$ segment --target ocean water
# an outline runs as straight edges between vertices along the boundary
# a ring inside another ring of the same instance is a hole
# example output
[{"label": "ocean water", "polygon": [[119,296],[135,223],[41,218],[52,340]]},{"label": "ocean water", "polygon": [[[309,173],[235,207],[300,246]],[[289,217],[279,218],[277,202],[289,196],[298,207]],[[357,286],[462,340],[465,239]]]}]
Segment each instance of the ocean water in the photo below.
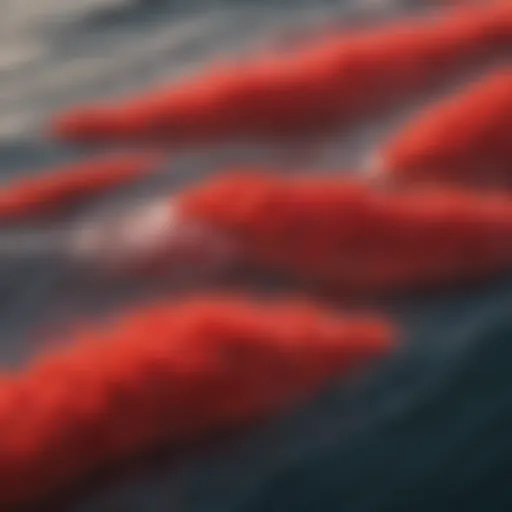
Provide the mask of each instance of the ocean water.
[{"label": "ocean water", "polygon": [[[198,512],[319,512],[416,512],[427,510],[502,512],[512,511],[512,283],[504,278],[499,282],[422,297],[401,299],[384,305],[405,327],[404,349],[387,363],[350,385],[335,385],[306,406],[208,450],[180,455],[172,466],[132,476],[84,491],[66,510],[89,512],[113,511]],[[426,3],[408,1],[276,0],[3,0],[0,23],[0,170],[3,180],[14,179],[43,167],[83,156],[78,150],[60,146],[45,138],[42,126],[51,113],[83,101],[124,94],[192,72],[217,57],[243,58],[247,54],[274,46],[282,49],[305,40],[326,27],[338,30],[376,18],[399,16],[408,10],[420,14]],[[56,261],[6,261],[0,268],[1,303],[0,308],[0,356],[5,367],[21,362],[42,348],[32,335],[64,318],[82,314],[80,309],[104,299],[105,289],[86,299],[76,292],[76,283]],[[331,170],[356,164],[418,105],[409,105],[404,111],[330,140],[321,158],[311,169]],[[287,159],[286,152],[257,148],[226,148],[216,151],[170,158],[170,186],[177,187],[207,175],[223,162]]]}]

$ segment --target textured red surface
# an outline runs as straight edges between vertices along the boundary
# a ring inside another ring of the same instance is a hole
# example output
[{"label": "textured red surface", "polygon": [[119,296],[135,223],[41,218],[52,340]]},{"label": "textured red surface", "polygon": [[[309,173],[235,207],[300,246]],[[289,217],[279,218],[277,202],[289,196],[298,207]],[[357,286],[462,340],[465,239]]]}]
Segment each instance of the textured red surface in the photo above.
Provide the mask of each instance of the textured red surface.
[{"label": "textured red surface", "polygon": [[0,219],[12,221],[38,217],[38,215],[55,212],[66,206],[76,206],[78,202],[92,199],[103,193],[113,190],[121,186],[142,178],[147,177],[150,172],[158,169],[158,164],[162,161],[162,157],[156,154],[132,153],[115,154],[88,159],[80,163],[69,164],[60,168],[47,170],[32,177],[18,180],[0,189]]},{"label": "textured red surface", "polygon": [[447,75],[484,59],[512,41],[512,19],[508,5],[500,2],[491,5],[454,8],[453,12],[438,18],[401,21],[395,25],[354,32],[318,44],[286,57],[270,57],[246,64],[216,68],[168,89],[153,91],[117,104],[113,103],[104,107],[81,107],[57,116],[51,129],[60,138],[67,141],[123,141],[164,138],[174,142],[195,142],[242,135],[272,136],[312,132],[353,120],[390,104],[445,79]]},{"label": "textured red surface", "polygon": [[429,108],[401,132],[383,151],[383,171],[402,181],[422,181],[510,186],[512,181],[512,68],[505,67],[489,77],[485,78],[454,96]]},{"label": "textured red surface", "polygon": [[[4,377],[0,394],[0,509],[37,500],[79,481],[101,467],[162,444],[187,444],[219,430],[228,429],[265,417],[316,391],[324,384],[362,362],[387,352],[393,335],[386,324],[365,318],[357,322],[307,306],[270,304],[264,307],[245,303],[239,298],[226,302],[213,298],[189,303],[155,306],[109,325],[104,331],[92,329],[77,334],[70,349],[46,356],[18,375]],[[378,192],[360,183],[318,178],[286,180],[248,171],[242,176],[225,177],[190,190],[178,199],[181,210],[191,220],[204,222],[238,245],[244,258],[258,265],[348,291],[393,291],[484,278],[510,270],[512,258],[512,204],[503,196],[450,191]],[[324,42],[285,59],[277,58],[211,72],[203,82],[191,82],[98,111],[73,113],[57,122],[56,132],[67,140],[140,140],[164,137],[177,142],[196,142],[232,135],[283,135],[316,131],[389,105],[444,79],[450,73],[502,49],[511,42],[511,16],[501,5],[457,11],[455,17],[395,25]],[[102,171],[86,185],[79,178],[21,187],[5,204],[9,215],[35,211],[42,203],[54,205],[97,190],[126,181],[126,175]],[[364,494],[376,500],[367,482],[379,483],[398,466],[395,458],[378,477],[365,478]],[[404,439],[409,429],[395,432]]]},{"label": "textured red surface", "polygon": [[319,390],[323,385],[388,352],[395,340],[395,333],[388,323],[371,317],[345,318],[310,304],[294,302],[255,304],[238,297],[214,297],[198,298],[182,303],[163,303],[154,305],[112,321],[102,328],[86,330],[77,334],[72,342],[60,351],[42,356],[21,373],[4,378],[0,395],[0,504],[2,510],[39,499],[109,464],[160,445],[194,441],[221,430],[235,427],[267,416]]},{"label": "textured red surface", "polygon": [[242,251],[244,257],[256,263],[309,280],[317,280],[341,290],[384,292],[426,287],[498,275],[512,266],[512,204],[509,197],[503,194],[481,195],[475,192],[448,189],[408,190],[383,193],[361,183],[343,181],[339,178],[295,177],[291,179],[270,174],[243,171],[218,178],[213,183],[200,185],[184,194],[181,205],[186,214],[229,236]]}]

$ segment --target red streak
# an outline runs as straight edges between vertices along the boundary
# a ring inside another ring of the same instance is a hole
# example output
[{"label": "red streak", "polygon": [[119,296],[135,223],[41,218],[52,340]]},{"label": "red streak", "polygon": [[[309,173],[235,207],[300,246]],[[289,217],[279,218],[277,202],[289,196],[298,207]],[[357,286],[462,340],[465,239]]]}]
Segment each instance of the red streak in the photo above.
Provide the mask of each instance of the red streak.
[{"label": "red streak", "polygon": [[290,179],[258,173],[222,176],[212,183],[198,186],[182,196],[181,205],[184,215],[195,221],[199,220],[231,239],[241,252],[241,257],[258,265],[307,280],[318,280],[326,285],[353,291],[385,292],[426,287],[490,277],[512,269],[512,201],[510,196],[490,195],[443,190],[409,191],[382,193],[358,183],[347,183],[340,179],[311,177]]},{"label": "red streak", "polygon": [[316,132],[355,120],[375,111],[404,101],[405,97],[438,83],[454,72],[503,50],[512,41],[512,12],[509,4],[499,4],[458,7],[432,19],[415,19],[346,34],[317,44],[291,55],[270,57],[243,65],[237,64],[212,69],[203,74],[159,91],[152,91],[126,101],[105,106],[80,107],[57,116],[50,129],[56,137],[67,141],[86,142],[124,141],[165,139],[174,143],[195,143],[235,136],[282,136]]},{"label": "red streak", "polygon": [[402,181],[428,181],[469,184],[512,185],[512,68],[505,68],[449,99],[431,107],[402,132],[383,151],[383,171]]},{"label": "red streak", "polygon": [[131,154],[127,153],[104,156],[82,162],[48,170],[40,174],[19,180],[0,189],[0,220],[21,220],[34,217],[43,213],[51,213],[63,207],[76,205],[79,201],[90,199],[98,195],[147,176],[150,171],[158,169],[158,165],[162,160],[161,155],[151,154]]},{"label": "red streak", "polygon": [[45,355],[20,374],[2,381],[0,400],[0,506],[3,511],[28,503],[33,503],[88,476],[99,468],[162,445],[194,442],[220,430],[229,429],[265,418],[317,392],[327,383],[388,353],[395,341],[395,332],[386,322],[370,317],[343,318],[316,305],[297,302],[250,303],[240,297],[211,297],[191,300],[183,303],[161,303],[116,320],[102,329],[89,329],[80,333],[60,352]]}]

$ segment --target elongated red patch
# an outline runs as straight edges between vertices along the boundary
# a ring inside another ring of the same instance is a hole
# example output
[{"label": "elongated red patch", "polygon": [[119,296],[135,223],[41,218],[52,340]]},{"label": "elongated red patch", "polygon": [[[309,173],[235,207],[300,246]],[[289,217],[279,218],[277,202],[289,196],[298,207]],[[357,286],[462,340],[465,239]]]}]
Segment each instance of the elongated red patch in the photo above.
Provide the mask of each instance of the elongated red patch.
[{"label": "elongated red patch", "polygon": [[512,202],[510,196],[497,194],[480,195],[476,193],[451,190],[408,190],[383,193],[363,184],[339,179],[310,177],[289,179],[268,174],[243,172],[229,174],[185,192],[179,202],[184,217],[199,221],[229,238],[239,248],[240,256],[259,265],[310,280],[318,280],[343,290],[380,292],[422,288],[495,276],[512,269]]},{"label": "elongated red patch", "polygon": [[33,218],[40,214],[51,213],[65,207],[71,206],[147,176],[152,170],[158,170],[158,166],[163,160],[162,155],[154,153],[129,153],[117,154],[103,156],[68,165],[55,169],[50,169],[30,177],[15,181],[0,188],[0,220],[22,220],[28,218]]},{"label": "elongated red patch", "polygon": [[296,301],[248,302],[241,297],[209,296],[182,302],[160,303],[114,320],[109,325],[80,332],[59,352],[46,354],[21,373],[3,380],[0,389],[0,505],[3,511],[28,503],[32,503],[89,475],[97,469],[162,445],[196,441],[220,430],[230,429],[264,418],[313,394],[329,381],[336,379],[389,352],[396,340],[394,329],[385,321],[369,317],[344,317],[312,304]]},{"label": "elongated red patch", "polygon": [[381,108],[402,102],[405,97],[429,87],[471,63],[484,61],[493,53],[500,52],[512,42],[512,15],[508,4],[499,3],[460,7],[432,19],[416,19],[354,32],[316,44],[291,55],[265,58],[245,65],[235,64],[212,69],[203,74],[159,91],[151,91],[123,102],[97,107],[81,107],[57,116],[49,129],[61,140],[80,142],[136,141],[162,139],[174,143],[195,143],[235,136],[281,136],[315,132],[357,119]]},{"label": "elongated red patch", "polygon": [[403,182],[431,182],[481,186],[512,187],[512,68],[506,67],[448,99],[430,107],[407,127],[383,149],[380,160],[382,173]]}]

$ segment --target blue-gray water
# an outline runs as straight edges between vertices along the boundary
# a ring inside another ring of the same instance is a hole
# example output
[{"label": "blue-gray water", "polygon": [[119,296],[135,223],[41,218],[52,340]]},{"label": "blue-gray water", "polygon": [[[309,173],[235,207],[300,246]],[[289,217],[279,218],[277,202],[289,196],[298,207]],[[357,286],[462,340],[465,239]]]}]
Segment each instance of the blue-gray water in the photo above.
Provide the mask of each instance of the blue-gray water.
[{"label": "blue-gray water", "polygon": [[[504,279],[503,283],[402,301],[388,307],[407,328],[405,350],[365,380],[350,387],[334,386],[310,405],[201,455],[184,457],[174,469],[109,486],[87,495],[73,511],[269,512],[273,511],[414,512],[429,510],[503,512],[512,510],[512,361],[512,286]],[[308,37],[308,26],[342,26],[349,12],[355,23],[386,5],[399,2],[298,1],[128,0],[3,0],[0,22],[0,169],[5,179],[74,157],[74,151],[45,141],[39,126],[50,113],[78,102],[139,89],[150,83],[161,83],[191,71],[218,55],[242,58],[247,48],[289,44],[289,40]],[[1,355],[6,366],[26,357],[39,348],[27,331],[54,322],[64,314],[73,314],[74,287],[62,279],[63,270],[50,262],[17,262],[0,266],[1,306]],[[362,161],[370,146],[400,120],[391,118],[333,140],[318,168],[330,168]],[[174,183],[204,176],[220,162],[236,158],[233,147],[220,154],[205,154],[172,162]],[[268,155],[252,151],[237,159],[265,159]]]}]

